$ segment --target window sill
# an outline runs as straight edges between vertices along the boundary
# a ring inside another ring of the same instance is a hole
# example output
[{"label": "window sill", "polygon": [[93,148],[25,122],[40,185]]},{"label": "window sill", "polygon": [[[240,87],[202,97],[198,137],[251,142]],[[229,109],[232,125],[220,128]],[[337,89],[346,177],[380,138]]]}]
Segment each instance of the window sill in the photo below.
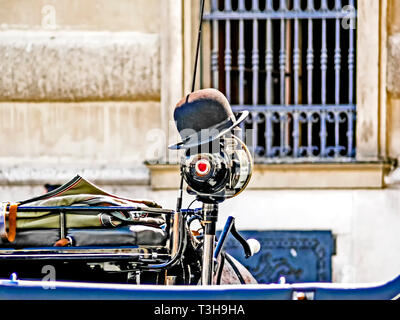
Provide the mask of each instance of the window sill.
[{"label": "window sill", "polygon": [[[284,164],[255,164],[253,174],[247,189],[259,190],[268,189],[380,189],[385,187],[384,178],[390,169],[390,164],[382,161],[374,162],[334,163],[306,163]],[[146,164],[150,171],[150,182],[152,190],[158,190],[177,189],[179,185],[179,165],[175,164]]]}]

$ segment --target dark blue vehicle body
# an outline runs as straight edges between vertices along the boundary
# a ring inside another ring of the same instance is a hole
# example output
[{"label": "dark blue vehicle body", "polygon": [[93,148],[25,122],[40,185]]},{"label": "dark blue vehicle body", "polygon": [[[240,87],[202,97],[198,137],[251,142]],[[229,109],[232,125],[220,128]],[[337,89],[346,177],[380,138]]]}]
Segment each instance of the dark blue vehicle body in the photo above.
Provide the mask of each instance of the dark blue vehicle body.
[{"label": "dark blue vehicle body", "polygon": [[0,280],[0,300],[7,300],[293,300],[298,293],[303,293],[312,300],[387,300],[400,299],[400,276],[391,281],[380,284],[361,285],[355,284],[348,285],[327,283],[289,284],[212,286],[166,286],[144,285],[124,285],[60,282],[27,281],[21,280]]}]

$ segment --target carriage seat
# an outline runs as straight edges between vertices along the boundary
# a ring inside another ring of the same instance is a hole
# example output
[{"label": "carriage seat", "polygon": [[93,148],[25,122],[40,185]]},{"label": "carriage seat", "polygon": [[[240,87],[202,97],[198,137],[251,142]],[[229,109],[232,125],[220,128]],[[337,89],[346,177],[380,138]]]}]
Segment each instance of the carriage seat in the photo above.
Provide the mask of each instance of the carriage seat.
[{"label": "carriage seat", "polygon": [[[0,248],[19,248],[65,246],[80,247],[144,246],[164,246],[167,240],[166,214],[170,215],[173,210],[164,210],[154,201],[130,199],[110,194],[80,176],[76,176],[75,178],[54,190],[39,196],[12,204],[3,202],[0,211]],[[7,236],[7,225],[10,232]]]}]

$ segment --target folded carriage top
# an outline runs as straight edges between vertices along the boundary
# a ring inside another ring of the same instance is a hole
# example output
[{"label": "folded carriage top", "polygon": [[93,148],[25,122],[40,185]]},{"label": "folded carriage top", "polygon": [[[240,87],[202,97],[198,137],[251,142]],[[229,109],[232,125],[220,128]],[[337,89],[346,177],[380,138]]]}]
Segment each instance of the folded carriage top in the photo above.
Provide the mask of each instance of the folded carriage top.
[{"label": "folded carriage top", "polygon": [[[29,231],[32,236],[49,229],[60,229],[60,238],[66,237],[68,229],[88,229],[121,228],[133,225],[140,225],[160,229],[166,223],[165,214],[172,214],[173,210],[165,210],[159,205],[153,201],[132,199],[125,198],[110,194],[81,177],[78,176],[56,189],[46,194],[13,204],[9,203],[3,203],[0,213],[0,230],[1,244],[12,244],[21,232]],[[37,242],[32,239],[33,244]]]}]

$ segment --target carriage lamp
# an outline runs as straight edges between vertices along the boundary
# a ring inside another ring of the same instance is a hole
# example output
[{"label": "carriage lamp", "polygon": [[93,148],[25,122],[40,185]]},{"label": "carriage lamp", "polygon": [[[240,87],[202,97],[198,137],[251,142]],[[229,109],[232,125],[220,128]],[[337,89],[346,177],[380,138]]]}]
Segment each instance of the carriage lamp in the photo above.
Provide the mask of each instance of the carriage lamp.
[{"label": "carriage lamp", "polygon": [[194,196],[195,194],[200,201],[211,203],[218,203],[236,196],[247,187],[251,177],[253,162],[250,152],[244,143],[237,137],[233,135],[228,135],[220,139],[220,147],[216,151],[208,153],[195,153],[190,149],[187,150],[181,161],[181,172],[188,186],[187,191]]},{"label": "carriage lamp", "polygon": [[184,150],[180,163],[181,179],[180,195],[177,202],[177,213],[181,209],[182,199],[183,180],[187,183],[187,193],[195,196],[203,204],[202,211],[202,223],[204,227],[203,256],[202,284],[212,284],[213,259],[216,231],[216,224],[218,217],[218,205],[225,200],[236,196],[244,190],[249,183],[252,173],[253,161],[249,151],[245,144],[238,138],[237,131],[248,115],[249,111],[243,111],[238,117],[234,114],[227,98],[218,90],[209,88],[196,91],[189,94],[178,102],[174,111],[174,118],[176,126],[181,138],[181,142],[168,146],[174,150]]},{"label": "carriage lamp", "polygon": [[[212,284],[214,247],[216,230],[216,224],[218,217],[218,204],[225,200],[236,196],[245,189],[251,177],[252,171],[252,158],[245,144],[237,137],[229,133],[219,139],[219,148],[212,150],[208,153],[196,153],[197,149],[188,149],[182,158],[181,163],[181,171],[183,179],[186,181],[188,193],[196,196],[199,201],[203,202],[203,215],[204,233],[203,256],[202,284]],[[248,244],[247,246],[251,249],[253,247]]]}]

